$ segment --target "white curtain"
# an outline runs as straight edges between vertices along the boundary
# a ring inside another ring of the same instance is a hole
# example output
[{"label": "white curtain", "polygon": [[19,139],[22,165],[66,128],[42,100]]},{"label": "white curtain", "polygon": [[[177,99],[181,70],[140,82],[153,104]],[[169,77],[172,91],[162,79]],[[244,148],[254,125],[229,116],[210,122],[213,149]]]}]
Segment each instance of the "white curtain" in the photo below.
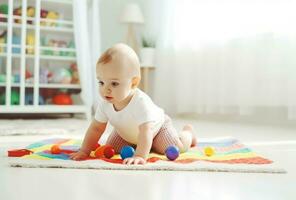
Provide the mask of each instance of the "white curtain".
[{"label": "white curtain", "polygon": [[273,0],[269,1],[261,0],[252,1],[248,0],[169,0],[161,6],[164,8],[162,26],[157,46],[157,56],[156,87],[155,100],[169,112],[175,114],[179,113],[218,114],[252,114],[257,107],[284,108],[287,112],[287,118],[296,120],[296,27],[294,23],[296,16],[294,9],[296,5],[295,1],[285,0]]},{"label": "white curtain", "polygon": [[99,8],[99,0],[73,0],[73,11],[74,21],[75,37],[75,41],[77,52],[77,60],[80,79],[82,89],[81,96],[84,103],[89,106],[96,106],[96,104],[98,97],[97,83],[95,74],[95,68],[96,62],[101,53],[100,27]]}]

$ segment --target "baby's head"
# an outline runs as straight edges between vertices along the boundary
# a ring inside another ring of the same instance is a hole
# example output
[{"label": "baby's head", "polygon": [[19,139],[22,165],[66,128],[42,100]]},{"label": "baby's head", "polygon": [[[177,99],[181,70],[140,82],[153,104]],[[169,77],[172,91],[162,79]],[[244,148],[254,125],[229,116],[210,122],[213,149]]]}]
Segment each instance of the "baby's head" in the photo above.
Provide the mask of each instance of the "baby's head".
[{"label": "baby's head", "polygon": [[126,98],[131,94],[132,90],[136,88],[139,84],[141,79],[140,65],[138,57],[132,48],[124,44],[120,43],[113,46],[104,52],[99,59],[96,66],[96,70],[97,78],[99,82],[100,89],[100,93],[102,97],[112,103],[120,102]]}]

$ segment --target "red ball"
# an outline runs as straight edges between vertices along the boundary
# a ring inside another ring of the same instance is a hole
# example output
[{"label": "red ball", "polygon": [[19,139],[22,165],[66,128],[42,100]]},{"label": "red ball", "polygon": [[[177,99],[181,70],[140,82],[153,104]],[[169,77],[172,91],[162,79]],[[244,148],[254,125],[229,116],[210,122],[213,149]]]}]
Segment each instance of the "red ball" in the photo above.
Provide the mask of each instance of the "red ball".
[{"label": "red ball", "polygon": [[109,159],[113,157],[115,153],[115,151],[113,147],[108,145],[107,145],[104,150],[104,156]]},{"label": "red ball", "polygon": [[52,100],[53,103],[59,105],[72,105],[73,103],[71,96],[67,94],[61,94],[63,93],[59,94],[58,94],[53,97]]}]

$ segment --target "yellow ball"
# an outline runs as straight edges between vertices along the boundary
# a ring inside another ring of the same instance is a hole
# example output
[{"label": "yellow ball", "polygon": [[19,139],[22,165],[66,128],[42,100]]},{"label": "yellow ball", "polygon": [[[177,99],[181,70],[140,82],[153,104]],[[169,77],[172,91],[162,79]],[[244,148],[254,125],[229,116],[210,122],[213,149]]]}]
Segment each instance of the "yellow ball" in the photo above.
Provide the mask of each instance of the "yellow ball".
[{"label": "yellow ball", "polygon": [[206,156],[210,156],[214,155],[215,151],[214,150],[212,147],[205,147],[204,149],[204,153]]}]

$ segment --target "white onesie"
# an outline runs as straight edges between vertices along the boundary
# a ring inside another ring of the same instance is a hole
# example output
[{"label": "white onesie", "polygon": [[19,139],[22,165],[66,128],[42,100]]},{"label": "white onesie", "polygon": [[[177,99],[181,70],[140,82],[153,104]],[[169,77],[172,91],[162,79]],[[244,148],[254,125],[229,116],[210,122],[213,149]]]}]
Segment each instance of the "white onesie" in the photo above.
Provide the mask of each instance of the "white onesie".
[{"label": "white onesie", "polygon": [[133,144],[137,144],[137,140],[139,132],[139,126],[144,123],[149,122],[153,122],[154,126],[153,127],[153,132],[158,132],[165,120],[165,115],[163,110],[153,103],[153,102],[149,96],[139,89],[136,89],[134,95],[129,103],[126,107],[119,111],[115,110],[112,103],[110,103],[105,100],[100,101],[97,109],[95,115],[95,120],[105,123],[108,122],[112,125],[121,137],[128,142]]}]

